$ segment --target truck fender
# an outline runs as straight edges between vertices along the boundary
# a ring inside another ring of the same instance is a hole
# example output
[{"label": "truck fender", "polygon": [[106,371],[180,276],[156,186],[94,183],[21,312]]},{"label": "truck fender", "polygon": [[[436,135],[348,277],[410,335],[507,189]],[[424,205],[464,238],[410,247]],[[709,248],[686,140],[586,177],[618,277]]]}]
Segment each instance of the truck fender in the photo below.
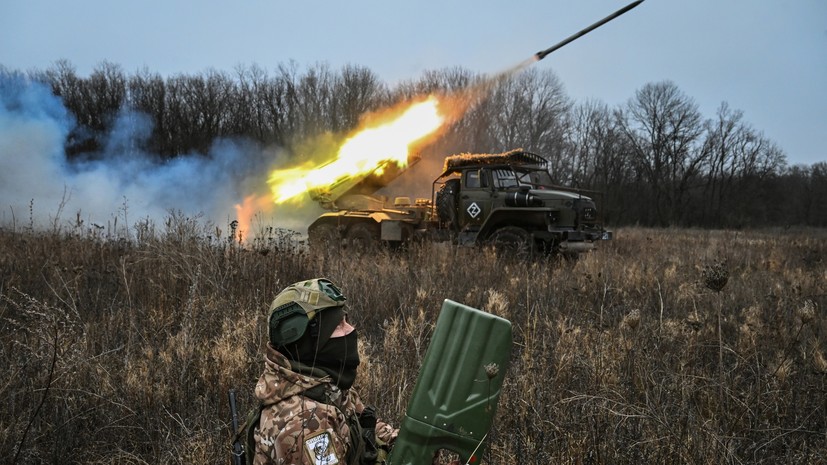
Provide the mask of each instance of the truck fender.
[{"label": "truck fender", "polygon": [[477,236],[478,242],[484,241],[496,230],[505,225],[520,226],[524,224],[545,224],[545,219],[538,218],[530,219],[532,215],[545,216],[549,214],[549,208],[523,208],[501,207],[493,209],[488,217],[482,225]]},{"label": "truck fender", "polygon": [[388,220],[380,222],[380,237],[382,241],[401,242],[409,240],[413,234],[413,227],[409,224],[405,222],[397,220]]}]

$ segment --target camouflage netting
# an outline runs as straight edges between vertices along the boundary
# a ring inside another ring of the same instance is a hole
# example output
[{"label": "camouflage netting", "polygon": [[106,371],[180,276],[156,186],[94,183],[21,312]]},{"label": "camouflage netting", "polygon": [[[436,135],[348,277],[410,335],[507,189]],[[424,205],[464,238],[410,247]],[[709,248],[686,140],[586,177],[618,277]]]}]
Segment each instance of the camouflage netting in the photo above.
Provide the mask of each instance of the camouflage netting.
[{"label": "camouflage netting", "polygon": [[499,164],[532,164],[544,169],[547,164],[547,160],[540,156],[523,150],[520,148],[506,152],[497,154],[473,154],[465,153],[446,157],[444,165],[444,172],[448,172],[457,170],[465,166],[484,164],[490,165]]}]

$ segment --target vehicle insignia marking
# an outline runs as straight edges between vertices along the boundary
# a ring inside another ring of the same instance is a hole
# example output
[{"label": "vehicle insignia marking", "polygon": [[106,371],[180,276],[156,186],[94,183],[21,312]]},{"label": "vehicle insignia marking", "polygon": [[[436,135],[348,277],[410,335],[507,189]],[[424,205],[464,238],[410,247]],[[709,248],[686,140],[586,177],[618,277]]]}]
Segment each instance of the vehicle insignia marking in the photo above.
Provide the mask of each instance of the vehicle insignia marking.
[{"label": "vehicle insignia marking", "polygon": [[475,203],[477,202],[472,202],[466,210],[471,217],[475,219],[476,219],[477,215],[478,217],[482,211],[480,207]]}]

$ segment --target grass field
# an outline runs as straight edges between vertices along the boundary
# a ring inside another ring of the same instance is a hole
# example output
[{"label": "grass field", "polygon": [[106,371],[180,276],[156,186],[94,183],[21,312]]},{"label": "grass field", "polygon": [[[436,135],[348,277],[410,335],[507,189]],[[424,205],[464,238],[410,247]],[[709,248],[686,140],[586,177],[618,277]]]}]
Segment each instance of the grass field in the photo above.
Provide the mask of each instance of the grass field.
[{"label": "grass field", "polygon": [[275,230],[244,247],[193,219],[178,216],[157,229],[146,224],[130,232],[128,240],[75,231],[0,231],[0,392],[0,456],[23,463],[227,463],[229,443],[227,390],[237,388],[242,411],[252,406],[252,389],[261,369],[260,349],[266,340],[264,324],[268,304],[283,286],[309,277],[326,276],[341,286],[362,339],[363,366],[356,386],[364,398],[396,425],[402,416],[443,299],[447,298],[503,316],[514,324],[514,351],[484,463],[495,464],[825,464],[827,455],[827,230],[720,231],[626,228],[615,230],[616,239],[574,263],[554,260],[525,263],[499,258],[491,251],[424,244],[405,251],[360,257],[337,252],[314,254],[304,251],[294,235]]}]

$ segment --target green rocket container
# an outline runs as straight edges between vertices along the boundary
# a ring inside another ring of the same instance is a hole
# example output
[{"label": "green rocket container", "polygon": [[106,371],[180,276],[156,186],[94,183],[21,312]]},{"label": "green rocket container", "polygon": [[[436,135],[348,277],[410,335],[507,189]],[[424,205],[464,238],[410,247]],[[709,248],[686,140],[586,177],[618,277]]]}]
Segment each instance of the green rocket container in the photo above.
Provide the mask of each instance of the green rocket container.
[{"label": "green rocket container", "polygon": [[436,450],[445,449],[457,453],[465,463],[473,464],[478,463],[484,449],[484,442],[493,421],[504,378],[510,359],[512,339],[511,324],[509,320],[445,299],[432,338],[426,353],[410,400],[389,460],[389,465],[430,465]]}]

